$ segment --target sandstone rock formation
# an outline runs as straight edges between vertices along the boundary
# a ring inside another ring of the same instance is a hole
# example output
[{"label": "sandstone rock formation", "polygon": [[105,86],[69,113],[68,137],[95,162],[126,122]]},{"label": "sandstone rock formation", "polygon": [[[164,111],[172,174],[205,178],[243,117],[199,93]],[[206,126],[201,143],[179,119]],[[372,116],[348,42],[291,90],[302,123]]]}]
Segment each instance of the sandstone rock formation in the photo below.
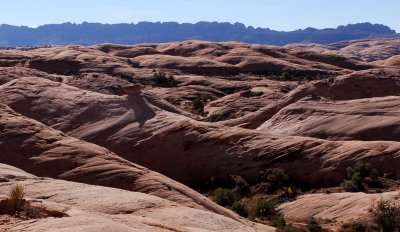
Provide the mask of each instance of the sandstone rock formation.
[{"label": "sandstone rock formation", "polygon": [[[203,186],[222,186],[231,180],[232,175],[242,176],[250,185],[260,183],[260,172],[273,167],[285,169],[295,185],[305,189],[331,187],[336,187],[345,179],[347,167],[360,160],[370,163],[386,176],[398,177],[400,162],[400,107],[400,70],[396,62],[398,39],[356,41],[325,45],[290,45],[283,47],[252,45],[235,42],[217,43],[197,41],[129,46],[103,44],[90,47],[72,46],[28,49],[0,50],[0,162],[19,168],[27,173],[0,166],[4,172],[16,173],[23,176],[0,184],[0,191],[4,194],[14,182],[19,181],[35,191],[27,193],[32,200],[43,198],[43,191],[55,191],[44,204],[72,210],[68,217],[40,219],[37,223],[23,222],[11,217],[19,227],[40,230],[47,227],[56,229],[63,224],[83,230],[90,225],[101,230],[112,227],[122,230],[154,230],[156,226],[179,231],[215,230],[220,231],[263,231],[266,227],[253,223],[218,205],[194,190],[203,190]],[[340,221],[349,219],[349,214],[364,215],[367,205],[365,199],[376,199],[379,195],[339,193],[333,195],[305,195],[293,202],[281,206],[282,212],[295,221],[299,211],[290,208],[304,205],[305,215]],[[106,199],[95,203],[74,191],[81,188]],[[154,80],[160,71],[173,81],[174,85],[160,85]],[[126,197],[143,199],[143,204],[124,202]],[[355,201],[349,212],[339,210],[349,201]],[[76,196],[76,202],[65,198],[68,194]],[[121,197],[107,198],[103,192]],[[331,202],[336,202],[338,206],[333,211]],[[134,210],[123,208],[126,204]]]},{"label": "sandstone rock formation", "polygon": [[375,207],[378,202],[382,200],[395,202],[399,203],[399,192],[387,192],[385,193],[377,194],[355,193],[308,194],[300,197],[295,201],[282,204],[279,209],[285,216],[285,217],[298,222],[307,222],[310,218],[314,218],[326,223],[332,229],[338,229],[344,223],[367,220],[369,219],[371,210]]},{"label": "sandstone rock formation", "polygon": [[[0,177],[3,181],[0,185],[0,199],[7,195],[11,188],[17,184],[23,186],[26,192],[25,198],[32,206],[40,211],[47,213],[48,217],[23,221],[14,221],[8,231],[126,231],[227,231],[274,231],[274,228],[249,223],[249,225],[234,220],[230,218],[203,210],[192,208],[161,198],[146,194],[112,188],[95,186],[73,182],[36,177],[23,171],[7,165],[0,164]],[[5,230],[7,225],[0,225]],[[0,215],[0,219],[6,216]]]},{"label": "sandstone rock formation", "polygon": [[127,161],[119,157],[106,149],[68,136],[33,120],[24,117],[16,113],[2,103],[0,109],[1,140],[0,147],[0,162],[12,165],[26,170],[39,176],[52,177],[69,180],[147,193],[177,202],[183,205],[201,209],[207,209],[218,213],[227,215],[238,220],[237,216],[221,207],[192,190],[164,176],[140,166]]}]

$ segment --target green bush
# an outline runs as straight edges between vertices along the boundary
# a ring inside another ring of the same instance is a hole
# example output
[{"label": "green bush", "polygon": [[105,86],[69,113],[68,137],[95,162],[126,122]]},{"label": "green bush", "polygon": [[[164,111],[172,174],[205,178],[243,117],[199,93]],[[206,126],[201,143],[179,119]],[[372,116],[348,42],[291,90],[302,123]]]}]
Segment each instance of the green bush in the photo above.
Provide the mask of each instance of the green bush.
[{"label": "green bush", "polygon": [[373,215],[373,221],[378,225],[379,229],[383,232],[398,232],[400,228],[400,207],[391,202],[380,200],[374,208],[372,213]]},{"label": "green bush", "polygon": [[204,101],[202,97],[199,96],[197,97],[193,100],[192,101],[193,110],[197,112],[199,114],[203,114],[204,112]]},{"label": "green bush", "polygon": [[365,163],[361,161],[357,161],[353,167],[348,167],[346,170],[346,175],[347,173],[346,179],[342,182],[341,187],[347,191],[353,192],[365,190],[364,186],[380,188],[384,188],[384,185],[380,179],[381,176],[378,170],[373,168],[369,163]]},{"label": "green bush", "polygon": [[238,202],[234,202],[231,208],[231,209],[237,213],[241,216],[244,217],[248,217],[248,211],[244,204],[241,203],[237,201]]},{"label": "green bush", "polygon": [[273,227],[280,228],[284,228],[286,226],[286,222],[283,216],[281,215],[276,215],[278,216],[274,216],[270,221],[270,225]]},{"label": "green bush", "polygon": [[295,227],[291,224],[287,224],[283,227],[278,228],[280,227],[278,227],[276,231],[279,232],[302,232],[302,230],[298,229],[300,228]]},{"label": "green bush", "polygon": [[140,62],[130,59],[127,60],[127,61],[130,66],[134,68],[139,68],[140,66]]},{"label": "green bush", "polygon": [[283,187],[289,183],[289,176],[284,172],[286,171],[280,168],[271,168],[273,169],[268,169],[263,173],[261,177],[262,181],[264,181],[270,183],[271,192],[279,189]]},{"label": "green bush", "polygon": [[311,232],[322,232],[323,230],[321,226],[319,224],[316,219],[312,218],[310,218],[309,222],[308,220],[307,229]]},{"label": "green bush", "polygon": [[154,84],[153,85],[161,87],[176,87],[178,83],[172,75],[171,74],[168,78],[165,73],[166,72],[160,71],[154,73],[154,77],[153,80]]},{"label": "green bush", "polygon": [[242,197],[238,193],[233,190],[229,189],[219,188],[215,190],[213,200],[218,204],[225,207],[230,207],[236,202],[240,200],[241,200]]},{"label": "green bush", "polygon": [[276,231],[279,232],[298,232],[302,231],[300,229],[295,227],[291,224],[287,224],[283,216],[281,215],[275,215],[270,221],[269,225],[277,228]]},{"label": "green bush", "polygon": [[262,218],[269,220],[270,220],[276,216],[277,216],[276,208],[277,204],[276,201],[266,200],[258,200],[255,205],[254,211],[254,215],[257,217]]},{"label": "green bush", "polygon": [[341,232],[367,232],[378,231],[378,228],[375,228],[375,226],[368,222],[364,221],[353,221],[355,222],[346,223],[342,225],[340,230],[338,231]]},{"label": "green bush", "polygon": [[349,180],[345,180],[341,183],[340,187],[344,189],[345,191],[350,192],[355,192],[359,191],[359,188],[353,181]]},{"label": "green bush", "polygon": [[297,195],[298,195],[301,190],[298,189],[293,187],[289,187],[287,188],[282,188],[284,189],[284,193],[280,196],[282,202],[283,202],[295,199]]}]

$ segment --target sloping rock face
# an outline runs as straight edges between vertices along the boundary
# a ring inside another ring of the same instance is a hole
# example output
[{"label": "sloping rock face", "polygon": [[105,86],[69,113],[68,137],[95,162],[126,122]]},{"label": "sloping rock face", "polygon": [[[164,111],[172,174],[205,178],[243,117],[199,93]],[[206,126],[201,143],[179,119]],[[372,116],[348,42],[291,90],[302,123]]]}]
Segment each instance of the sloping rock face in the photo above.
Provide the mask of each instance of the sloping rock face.
[{"label": "sloping rock face", "polygon": [[400,55],[397,55],[393,56],[385,60],[376,61],[375,63],[379,65],[386,66],[391,66],[400,67]]},{"label": "sloping rock face", "polygon": [[227,210],[218,206],[198,193],[158,173],[152,171],[123,159],[105,148],[73,138],[33,120],[19,115],[3,104],[0,104],[0,127],[1,131],[0,138],[0,162],[9,164],[26,170],[39,176],[52,177],[80,182],[112,187],[128,190],[142,192],[160,197],[192,207],[202,209],[207,209],[240,220],[236,215]]},{"label": "sloping rock face", "polygon": [[275,231],[271,227],[259,225],[242,223],[227,217],[203,210],[191,208],[162,198],[146,194],[112,188],[96,186],[46,178],[39,178],[11,166],[0,164],[0,177],[5,180],[0,183],[0,196],[7,195],[11,188],[17,184],[24,187],[26,194],[25,198],[33,207],[53,215],[60,215],[56,217],[48,217],[25,221],[15,222],[9,231],[126,231],[233,231]]},{"label": "sloping rock face", "polygon": [[[239,173],[252,183],[258,180],[260,171],[272,165],[287,167],[298,182],[304,185],[321,185],[328,186],[338,184],[343,178],[346,167],[354,160],[367,159],[374,163],[385,158],[389,164],[398,165],[399,142],[345,142],[341,141],[333,142],[303,137],[293,137],[214,125],[209,123],[201,123],[176,114],[163,111],[146,101],[146,97],[141,95],[115,96],[95,93],[39,78],[21,78],[1,86],[0,99],[18,112],[62,131],[74,137],[103,146],[128,160],[150,168],[186,184],[202,183],[214,179],[224,181],[232,174]],[[376,164],[389,173],[397,173],[395,166]],[[167,158],[169,162],[157,162]],[[304,169],[302,165],[308,165],[309,169]]]},{"label": "sloping rock face", "polygon": [[385,60],[393,56],[400,54],[400,38],[391,38],[389,39],[378,39],[347,41],[339,42],[331,44],[326,45],[312,44],[290,44],[283,47],[293,50],[305,50],[322,54],[329,56],[344,56],[351,59],[358,60],[366,62],[370,62],[374,61]]},{"label": "sloping rock face", "polygon": [[332,101],[321,99],[316,100],[310,99],[304,99],[299,101],[284,108],[257,129],[272,133],[279,134],[305,136],[333,140],[357,140],[372,141],[377,140],[396,141],[400,141],[400,119],[398,116],[400,112],[400,98],[395,95],[390,97],[370,98],[366,99],[343,101]]},{"label": "sloping rock face", "polygon": [[108,44],[95,46],[94,48],[110,53],[114,56],[132,58],[142,67],[172,69],[176,69],[192,73],[207,74],[226,74],[249,73],[281,73],[282,71],[313,74],[324,73],[328,70],[332,72],[342,72],[342,69],[347,69],[354,70],[371,68],[372,64],[367,64],[348,59],[342,56],[334,58],[313,52],[308,52],[307,54],[293,53],[280,47],[270,46],[252,45],[234,42],[220,43],[211,43],[203,41],[186,41],[188,42],[175,43],[140,45],[134,47],[122,46],[116,46]]},{"label": "sloping rock face", "polygon": [[377,194],[355,193],[308,194],[300,197],[295,201],[286,203],[279,206],[278,210],[284,214],[286,218],[299,222],[305,222],[312,218],[318,219],[322,222],[326,222],[333,229],[338,229],[344,223],[367,220],[369,219],[372,210],[380,200],[390,201],[396,204],[400,203],[399,198],[400,197],[398,192],[387,192]]},{"label": "sloping rock face", "polygon": [[307,97],[311,97],[317,100],[321,97],[330,100],[349,100],[399,95],[400,91],[398,87],[400,83],[400,70],[393,68],[383,68],[379,69],[374,69],[354,72],[350,74],[324,80],[310,82],[299,86],[280,99],[262,108],[255,112],[251,113],[239,118],[222,122],[222,124],[230,126],[239,126],[251,129],[255,129],[259,127],[265,122],[270,119],[285,107],[297,102],[302,99]]},{"label": "sloping rock face", "polygon": [[0,57],[0,66],[24,66],[51,73],[69,75],[77,75],[84,72],[101,73],[124,76],[133,75],[136,68],[142,68],[173,69],[194,74],[219,75],[229,75],[243,73],[265,74],[270,73],[279,74],[285,72],[301,75],[336,74],[374,67],[374,65],[352,60],[340,55],[333,57],[311,51],[306,53],[292,52],[285,48],[270,46],[253,45],[234,42],[214,43],[203,41],[187,41],[178,43],[154,44],[131,46],[122,46],[106,44],[89,47],[75,46],[40,48],[25,50],[2,50]]}]

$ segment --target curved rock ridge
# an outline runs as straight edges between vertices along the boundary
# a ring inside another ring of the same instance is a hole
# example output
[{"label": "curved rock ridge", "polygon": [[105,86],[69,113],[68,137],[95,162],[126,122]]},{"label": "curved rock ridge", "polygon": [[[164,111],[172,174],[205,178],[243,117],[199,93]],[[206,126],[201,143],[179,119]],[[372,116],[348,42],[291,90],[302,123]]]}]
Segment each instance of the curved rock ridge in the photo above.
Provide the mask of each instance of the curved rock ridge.
[{"label": "curved rock ridge", "polygon": [[334,193],[326,194],[322,193],[316,194],[308,194],[301,196],[293,202],[288,202],[283,204],[278,207],[278,210],[284,214],[286,218],[292,221],[303,222],[307,222],[311,217],[327,224],[333,225],[333,229],[339,229],[342,224],[357,221],[369,220],[371,209],[381,200],[392,201],[395,203],[400,203],[400,196],[398,191],[392,191],[394,192],[389,192],[373,194],[361,193]]},{"label": "curved rock ridge", "polygon": [[[17,184],[23,187],[26,193],[25,199],[29,201],[32,206],[57,216],[17,222],[13,223],[9,231],[128,231],[178,231],[182,232],[199,231],[274,231],[274,228],[253,223],[246,224],[218,214],[185,206],[169,200],[146,194],[107,187],[103,187],[47,178],[39,178],[7,165],[0,164],[0,175],[7,176],[7,181],[0,183],[0,199],[7,195],[11,188]],[[0,228],[8,225],[0,225]]]},{"label": "curved rock ridge", "polygon": [[375,63],[383,66],[389,66],[400,67],[400,55],[396,55],[394,56],[393,56],[385,60],[376,61]]},{"label": "curved rock ridge", "polygon": [[0,104],[0,162],[12,165],[33,173],[38,176],[51,177],[129,190],[147,193],[173,201],[183,205],[201,209],[205,209],[229,216],[239,221],[241,220],[237,215],[217,205],[200,194],[183,185],[160,174],[152,171],[123,159],[105,148],[73,138],[33,120],[16,113],[4,104]]},{"label": "curved rock ridge", "polygon": [[92,47],[109,53],[115,56],[120,57],[132,58],[142,67],[176,69],[191,73],[216,74],[257,73],[278,73],[284,71],[293,71],[307,73],[326,73],[326,69],[334,73],[340,73],[344,69],[355,70],[372,68],[373,65],[351,60],[339,55],[334,58],[333,57],[311,51],[306,54],[292,53],[283,48],[273,46],[253,45],[236,42],[213,43],[204,41],[186,41],[182,42],[158,44],[146,44],[134,46],[118,46],[110,44],[103,44]]},{"label": "curved rock ridge", "polygon": [[275,134],[294,135],[312,137],[333,140],[355,140],[372,141],[377,140],[396,141],[400,141],[400,111],[400,96],[392,96],[390,97],[385,97],[361,99],[344,101],[334,101],[319,99],[305,98],[282,109],[270,119],[257,129]]},{"label": "curved rock ridge", "polygon": [[177,114],[166,112],[150,104],[143,95],[127,96],[118,96],[99,94],[43,79],[30,77],[15,80],[1,86],[0,99],[18,112],[28,117],[38,120],[47,125],[58,129],[72,136],[106,147],[125,159],[162,173],[185,184],[205,183],[211,179],[225,181],[231,174],[240,174],[250,182],[257,182],[261,171],[270,166],[279,166],[289,170],[297,182],[306,186],[334,186],[340,183],[344,176],[346,167],[356,160],[368,160],[385,172],[396,174],[398,173],[400,143],[384,141],[329,141],[304,137],[282,136],[258,131],[227,127],[198,122]]},{"label": "curved rock ridge", "polygon": [[0,50],[0,60],[10,61],[11,60],[15,61],[14,64],[4,65],[0,65],[1,66],[23,66],[54,74],[75,75],[87,72],[102,73],[116,75],[133,75],[132,69],[125,60],[114,56],[110,56],[103,52],[102,51],[89,48],[82,46],[71,46],[57,47],[40,48],[23,50]]},{"label": "curved rock ridge", "polygon": [[282,109],[306,97],[316,98],[321,97],[331,100],[348,100],[368,98],[400,95],[400,70],[395,68],[386,68],[382,69],[374,69],[363,71],[354,72],[350,74],[324,80],[311,82],[300,85],[280,99],[266,106],[255,112],[251,113],[239,118],[226,121],[219,123],[228,126],[238,126],[251,129],[255,129],[257,128],[270,119]]},{"label": "curved rock ridge", "polygon": [[381,60],[385,60],[391,57],[396,55],[400,55],[400,38],[390,38],[386,39],[370,39],[364,40],[346,41],[334,43],[326,45],[314,44],[290,44],[283,47],[292,50],[296,50],[298,49],[303,51],[305,50],[318,53],[327,55],[342,56],[352,59],[367,62],[377,61]]},{"label": "curved rock ridge", "polygon": [[158,44],[146,44],[131,46],[124,46],[109,44],[103,44],[90,47],[78,46],[60,46],[20,50],[0,50],[0,66],[24,66],[47,72],[68,75],[76,75],[80,73],[101,73],[124,77],[132,76],[141,68],[174,69],[185,73],[213,75],[229,75],[242,73],[265,74],[279,74],[283,72],[301,75],[312,75],[323,74],[328,75],[348,73],[352,70],[362,70],[376,67],[376,65],[350,59],[339,54],[335,55],[316,52],[304,49],[299,51],[293,48],[290,50],[282,47],[246,44],[237,42],[228,42],[218,43],[203,41],[185,41],[181,42]]}]

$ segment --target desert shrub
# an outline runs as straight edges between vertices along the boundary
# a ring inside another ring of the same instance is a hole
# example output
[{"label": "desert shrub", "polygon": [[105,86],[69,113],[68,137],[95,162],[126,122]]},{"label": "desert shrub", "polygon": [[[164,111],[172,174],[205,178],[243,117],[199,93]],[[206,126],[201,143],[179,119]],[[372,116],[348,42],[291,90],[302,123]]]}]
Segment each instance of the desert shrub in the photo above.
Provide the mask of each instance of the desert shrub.
[{"label": "desert shrub", "polygon": [[279,197],[279,202],[286,202],[295,199],[298,194],[302,191],[294,187],[285,187],[283,188],[283,192]]},{"label": "desert shrub", "polygon": [[62,82],[63,81],[62,77],[58,76],[57,76],[54,78],[56,82]]},{"label": "desert shrub", "polygon": [[139,68],[140,66],[140,62],[130,59],[127,60],[127,61],[130,66],[134,68]]},{"label": "desert shrub", "polygon": [[292,78],[292,76],[288,73],[290,72],[282,72],[280,76],[278,76],[278,79],[283,80],[291,80]]},{"label": "desert shrub", "polygon": [[379,180],[380,175],[378,170],[373,168],[370,163],[366,163],[359,161],[352,167],[348,167],[346,170],[346,175],[347,175],[346,179],[342,182],[341,187],[347,191],[354,192],[364,190],[364,186],[381,188],[384,187],[383,183]]},{"label": "desert shrub", "polygon": [[135,80],[133,76],[125,74],[120,74],[116,76],[118,77],[117,78],[124,80],[130,83],[135,83]]},{"label": "desert shrub", "polygon": [[302,230],[296,227],[295,227],[291,224],[287,224],[284,226],[276,229],[278,230],[275,231],[280,232],[302,232]]},{"label": "desert shrub", "polygon": [[240,202],[236,201],[238,202],[234,202],[231,208],[231,209],[237,213],[241,216],[244,217],[248,217],[248,211],[245,205]]},{"label": "desert shrub", "polygon": [[373,209],[372,213],[373,221],[378,225],[379,229],[383,232],[398,232],[400,228],[400,207],[396,205],[392,202],[380,200],[377,204]]},{"label": "desert shrub", "polygon": [[359,187],[351,180],[345,180],[341,183],[340,187],[344,189],[346,191],[351,192],[355,192],[359,191]]},{"label": "desert shrub", "polygon": [[353,221],[355,222],[346,223],[342,225],[340,230],[338,231],[341,232],[375,232],[380,231],[374,225],[369,222],[363,221]]},{"label": "desert shrub", "polygon": [[270,221],[270,226],[278,228],[284,228],[286,226],[286,222],[283,216],[281,215],[277,215],[273,217],[272,217]]},{"label": "desert shrub", "polygon": [[273,191],[274,191],[283,187],[289,183],[289,176],[284,172],[286,171],[280,168],[271,168],[273,169],[268,169],[262,174],[261,179],[263,181],[270,183],[270,190]]},{"label": "desert shrub", "polygon": [[69,69],[65,69],[63,73],[61,74],[66,75],[70,75],[74,73]]},{"label": "desert shrub", "polygon": [[307,225],[307,229],[311,232],[322,232],[323,230],[321,226],[319,224],[315,218],[310,218]]},{"label": "desert shrub", "polygon": [[229,189],[219,188],[215,190],[213,200],[218,204],[225,207],[230,207],[236,202],[240,200],[241,200],[242,197],[236,191]]},{"label": "desert shrub", "polygon": [[40,210],[34,207],[33,207],[29,204],[24,204],[24,206],[22,210],[24,211],[26,217],[34,219],[37,219],[42,217],[42,214]]},{"label": "desert shrub", "polygon": [[172,75],[171,75],[167,77],[165,73],[166,72],[160,71],[154,73],[154,77],[153,81],[154,83],[153,85],[161,87],[173,87],[177,86],[178,83]]},{"label": "desert shrub", "polygon": [[18,214],[22,209],[24,203],[24,199],[23,199],[25,195],[24,188],[20,185],[15,185],[11,190],[9,194],[9,198],[11,206],[13,211]]},{"label": "desert shrub", "polygon": [[235,118],[235,114],[232,112],[225,112],[227,113],[217,114],[213,114],[209,117],[205,120],[209,122],[214,122],[223,121]]},{"label": "desert shrub", "polygon": [[300,232],[301,230],[295,227],[291,224],[287,224],[283,216],[279,214],[277,214],[270,219],[269,225],[277,228],[276,231],[279,232]]},{"label": "desert shrub", "polygon": [[240,194],[241,195],[245,195],[250,189],[250,187],[246,180],[242,177],[237,175],[233,175],[232,178],[233,182],[234,180],[235,186],[234,191]]},{"label": "desert shrub", "polygon": [[255,205],[254,210],[254,216],[257,217],[269,220],[273,219],[276,215],[277,216],[276,208],[277,204],[276,201],[270,200],[258,200]]},{"label": "desert shrub", "polygon": [[199,96],[197,97],[193,100],[192,99],[192,104],[193,110],[197,112],[199,114],[203,114],[204,112],[204,101],[202,97]]}]

